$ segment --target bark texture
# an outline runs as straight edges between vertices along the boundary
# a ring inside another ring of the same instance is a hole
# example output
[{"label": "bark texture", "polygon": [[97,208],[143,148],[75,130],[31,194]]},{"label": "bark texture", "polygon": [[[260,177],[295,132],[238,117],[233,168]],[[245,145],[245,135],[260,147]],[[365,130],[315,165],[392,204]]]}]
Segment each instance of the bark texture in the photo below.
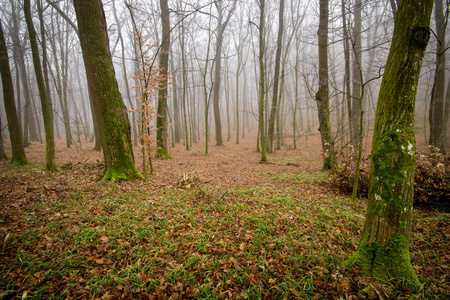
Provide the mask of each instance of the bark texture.
[{"label": "bark texture", "polygon": [[388,59],[379,94],[372,147],[371,160],[371,173],[366,220],[362,236],[356,254],[349,259],[347,266],[359,266],[364,275],[374,277],[381,281],[387,280],[391,278],[403,278],[413,286],[419,286],[419,282],[414,270],[411,265],[409,255],[409,242],[412,214],[415,159],[414,113],[416,92],[423,58],[430,34],[429,27],[433,0],[402,0],[396,15],[394,34]]},{"label": "bark texture", "polygon": [[329,97],[328,74],[328,4],[329,6],[328,0],[320,0],[320,20],[318,32],[319,44],[319,88],[316,94],[316,100],[318,109],[319,125],[319,129],[321,136],[322,146],[324,161],[322,168],[324,170],[332,169],[336,167],[334,147],[334,143],[331,128],[329,113]]},{"label": "bark texture", "polygon": [[125,180],[143,177],[135,167],[131,141],[130,126],[125,105],[119,91],[112,62],[105,18],[101,0],[74,0],[74,5],[77,18],[79,34],[90,94],[98,123],[105,162],[105,170],[102,175],[105,180]]},{"label": "bark texture", "polygon": [[15,104],[13,84],[10,70],[9,61],[6,45],[0,18],[0,71],[2,80],[3,96],[9,131],[12,150],[12,155],[11,162],[18,165],[22,165],[29,164],[25,154],[24,149],[20,124]]}]

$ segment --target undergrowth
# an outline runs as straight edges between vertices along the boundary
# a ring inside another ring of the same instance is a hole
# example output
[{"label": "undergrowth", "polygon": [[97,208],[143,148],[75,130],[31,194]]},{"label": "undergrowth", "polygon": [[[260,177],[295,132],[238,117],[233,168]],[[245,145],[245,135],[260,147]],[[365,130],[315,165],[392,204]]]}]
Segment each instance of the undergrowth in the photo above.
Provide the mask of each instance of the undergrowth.
[{"label": "undergrowth", "polygon": [[265,187],[243,185],[225,190],[215,189],[201,182],[195,174],[182,174],[170,185],[158,186],[148,181],[135,181],[112,183],[96,180],[97,170],[80,162],[55,174],[43,172],[35,165],[23,167],[19,176],[6,165],[1,165],[2,175],[0,179],[0,238],[3,243],[0,255],[0,293],[4,298],[55,299],[137,298],[164,299],[303,299],[307,298],[320,299],[332,298],[349,299],[382,297],[393,298],[444,298],[449,296],[449,258],[448,251],[450,222],[448,213],[428,211],[415,211],[411,252],[412,263],[424,285],[419,294],[406,290],[398,283],[377,284],[373,280],[362,278],[358,270],[343,270],[340,265],[356,250],[364,220],[365,206],[363,201],[351,202],[349,197],[336,194],[328,185],[328,175],[322,172],[276,175],[267,173],[257,175],[270,178],[274,185]]},{"label": "undergrowth", "polygon": [[[424,207],[434,207],[445,211],[450,212],[450,155],[442,155],[435,149],[431,149],[430,154],[420,153],[416,153],[416,165],[414,183],[414,205]],[[352,151],[344,151],[339,154],[337,158],[339,169],[338,171],[333,171],[331,178],[331,184],[345,194],[350,195],[352,194],[354,179],[355,179],[356,159]],[[370,156],[363,155],[358,186],[358,197],[367,197],[369,188],[370,174]]]}]

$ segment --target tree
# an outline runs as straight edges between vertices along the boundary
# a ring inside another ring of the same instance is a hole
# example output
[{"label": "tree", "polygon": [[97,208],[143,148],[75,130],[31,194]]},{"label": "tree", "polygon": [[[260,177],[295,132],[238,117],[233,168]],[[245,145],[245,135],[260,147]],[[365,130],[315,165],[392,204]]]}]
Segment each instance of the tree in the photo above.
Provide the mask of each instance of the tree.
[{"label": "tree", "polygon": [[[29,146],[29,140],[33,140],[34,141],[38,139],[35,124],[34,114],[32,112],[31,98],[31,94],[29,85],[28,81],[27,70],[25,63],[27,60],[25,54],[25,45],[22,44],[19,35],[20,27],[19,23],[20,19],[18,17],[16,13],[15,0],[10,0],[11,4],[11,8],[12,26],[11,34],[13,45],[13,53],[15,62],[18,67],[19,72],[23,90],[24,100],[24,113],[23,136],[23,142],[24,146]],[[30,139],[28,137],[28,132],[30,136]]]},{"label": "tree", "polygon": [[100,131],[100,137],[104,154],[105,164],[105,169],[102,175],[104,180],[125,180],[142,177],[135,166],[131,140],[130,125],[126,109],[119,91],[110,51],[105,17],[101,0],[74,0],[74,4],[78,25],[79,36],[88,82],[89,89]]},{"label": "tree", "polygon": [[319,122],[319,129],[321,136],[322,146],[324,161],[322,168],[324,170],[334,169],[336,165],[334,147],[334,142],[331,130],[329,111],[329,98],[328,75],[328,6],[329,4],[328,0],[320,0],[320,20],[318,32],[319,46],[319,88],[315,96],[315,99],[317,103]]},{"label": "tree", "polygon": [[[12,155],[11,162],[15,164],[22,165],[29,164],[25,154],[23,145],[22,134],[15,104],[13,84],[10,70],[9,61],[2,25],[0,20],[0,71],[2,79],[3,95],[4,102],[7,118],[12,150]],[[1,134],[1,124],[0,126],[0,136]],[[2,141],[2,151],[3,149],[3,139]]]},{"label": "tree", "polygon": [[3,131],[1,130],[2,126],[1,117],[0,120],[0,160],[7,160],[8,158],[5,152],[4,147],[3,135]]},{"label": "tree", "polygon": [[[341,0],[341,7],[343,30],[343,41],[345,66],[343,87],[344,93],[343,106],[347,103],[347,113],[349,122],[350,132],[350,137],[352,142],[352,136],[353,132],[352,125],[352,110],[350,88],[351,84],[350,67],[350,51],[349,34],[348,30],[347,25],[346,11],[345,0]],[[343,131],[343,127],[341,130]]]},{"label": "tree", "polygon": [[228,11],[224,21],[224,11],[223,4],[222,0],[214,1],[218,14],[217,21],[218,23],[216,32],[217,32],[215,59],[214,60],[215,65],[214,69],[213,106],[215,121],[216,143],[217,146],[223,146],[222,129],[221,121],[220,116],[220,107],[219,103],[220,99],[221,69],[221,63],[222,57],[221,53],[224,33],[229,21],[235,10],[237,1],[234,0],[231,7]]},{"label": "tree", "polygon": [[[123,76],[123,81],[125,85],[125,89],[126,97],[130,110],[133,111],[134,107],[133,103],[131,100],[130,88],[128,82],[129,76],[128,76],[126,63],[124,39],[122,35],[122,26],[117,14],[117,10],[115,5],[115,1],[116,0],[112,1],[114,18],[117,28],[118,39],[120,42],[122,53],[121,58],[122,62]],[[137,137],[138,133],[135,114],[131,114],[132,120],[132,127],[134,135],[134,144],[137,144]]]},{"label": "tree", "polygon": [[362,48],[361,27],[362,19],[361,21],[362,0],[356,0],[354,6],[354,21],[352,45],[353,60],[352,65],[352,90],[351,121],[351,142],[355,150],[361,146],[360,144],[363,121],[361,116],[363,111],[362,98],[362,74],[361,70],[362,66]]},{"label": "tree", "polygon": [[[234,42],[237,54],[237,60],[235,77],[236,95],[236,135],[236,144],[239,144],[239,134],[240,134],[239,130],[240,126],[239,115],[239,79],[241,74],[244,70],[245,64],[247,59],[243,57],[244,45],[248,35],[249,31],[246,32],[244,37],[243,30],[243,14],[240,18],[239,29],[239,33],[238,38],[234,37]],[[242,117],[242,123],[244,128],[244,121]]]},{"label": "tree", "polygon": [[273,153],[273,143],[275,127],[275,118],[277,114],[278,106],[278,95],[279,85],[280,69],[280,65],[282,46],[283,32],[284,26],[283,21],[284,17],[284,0],[280,0],[279,17],[279,24],[277,40],[277,44],[275,62],[275,70],[273,88],[272,106],[271,108],[269,120],[269,132],[268,130],[269,147],[268,151]]},{"label": "tree", "polygon": [[[180,110],[180,106],[178,94],[177,76],[173,76],[172,93],[173,91],[173,116],[174,136],[172,141],[176,143],[180,143],[181,141],[181,131]],[[172,56],[171,54],[170,59],[172,72],[175,73],[174,60],[173,54]]]},{"label": "tree", "polygon": [[[51,29],[53,38],[49,40],[53,56],[54,71],[50,67],[50,72],[57,92],[63,119],[65,132],[66,143],[66,147],[70,148],[73,143],[71,124],[69,116],[69,112],[68,93],[67,89],[68,85],[68,61],[69,55],[68,51],[69,47],[69,37],[68,22],[61,22],[60,18],[52,18],[52,24]],[[38,5],[41,22],[41,27],[44,28],[43,21],[42,10]],[[41,39],[44,44],[45,41],[45,35],[43,34]],[[43,64],[44,70],[45,70],[47,64]],[[40,31],[44,34],[44,29]],[[46,77],[44,71],[44,77]],[[58,56],[58,51],[60,55]]]},{"label": "tree", "polygon": [[265,82],[265,69],[264,56],[265,48],[264,50],[265,40],[265,0],[259,0],[260,12],[259,35],[259,67],[260,71],[258,101],[258,108],[259,116],[258,124],[259,128],[261,153],[261,158],[260,162],[265,164],[268,160],[267,159],[265,139],[265,120],[264,116]]},{"label": "tree", "polygon": [[429,113],[430,133],[429,144],[439,148],[443,153],[445,150],[445,136],[442,135],[444,123],[445,83],[445,68],[446,58],[445,54],[447,46],[445,40],[445,35],[447,23],[443,11],[444,11],[443,0],[435,0],[435,11],[436,31],[437,43],[436,60],[435,62],[436,66],[430,104]]},{"label": "tree", "polygon": [[55,161],[55,148],[54,135],[53,112],[51,100],[46,88],[40,60],[40,56],[38,47],[36,34],[32,20],[30,5],[30,0],[24,0],[24,10],[32,52],[34,69],[39,91],[39,95],[41,102],[41,106],[44,123],[44,127],[46,143],[46,169],[50,171],[54,171],[57,169]]},{"label": "tree", "polygon": [[379,94],[372,144],[370,182],[366,219],[362,235],[357,251],[347,262],[347,266],[357,265],[365,275],[374,277],[380,280],[386,280],[392,278],[404,278],[414,286],[418,286],[419,282],[414,270],[411,265],[409,255],[409,239],[411,227],[414,180],[415,156],[414,111],[416,94],[422,61],[428,41],[430,33],[429,27],[433,0],[402,0],[397,11],[394,33],[390,51]]},{"label": "tree", "polygon": [[[209,109],[211,101],[212,92],[211,91],[212,87],[207,84],[207,80],[208,70],[210,62],[211,43],[212,35],[212,31],[208,31],[208,40],[207,44],[206,56],[204,60],[204,68],[200,64],[200,60],[197,56],[196,50],[193,51],[198,65],[202,80],[203,91],[204,107],[204,115],[205,137],[205,154],[208,155],[209,153],[209,139],[210,135],[209,124]],[[181,39],[182,43],[180,43],[181,48],[184,49],[184,28],[183,26],[182,31]],[[185,62],[184,56],[182,51],[183,75],[185,74],[184,60]],[[209,26],[211,23],[211,17],[209,20]]]},{"label": "tree", "polygon": [[169,55],[170,45],[170,24],[168,3],[167,0],[160,0],[161,17],[162,27],[162,38],[159,56],[160,79],[159,84],[158,91],[157,124],[157,156],[164,159],[171,158],[168,153],[167,148],[168,148],[167,143],[168,136],[167,127],[167,94]]}]

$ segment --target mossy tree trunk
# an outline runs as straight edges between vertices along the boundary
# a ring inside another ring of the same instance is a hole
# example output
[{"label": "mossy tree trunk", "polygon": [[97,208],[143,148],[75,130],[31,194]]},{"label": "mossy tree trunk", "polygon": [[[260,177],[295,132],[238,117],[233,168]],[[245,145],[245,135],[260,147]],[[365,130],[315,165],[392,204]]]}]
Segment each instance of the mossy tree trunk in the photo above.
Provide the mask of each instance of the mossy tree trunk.
[{"label": "mossy tree trunk", "polygon": [[162,38],[159,56],[160,80],[158,90],[157,123],[157,157],[164,159],[168,159],[171,158],[168,153],[168,149],[167,142],[168,138],[167,123],[167,95],[168,69],[169,61],[170,39],[170,24],[168,3],[167,0],[160,0],[161,17],[162,27]]},{"label": "mossy tree trunk", "polygon": [[372,276],[382,281],[392,278],[404,278],[413,286],[418,286],[419,282],[414,270],[411,265],[409,255],[409,239],[411,226],[415,161],[415,149],[414,118],[415,100],[419,76],[423,58],[430,34],[429,26],[433,0],[402,0],[396,15],[395,26],[391,47],[379,94],[372,145],[370,184],[368,199],[368,206],[363,233],[356,253],[347,261],[347,266],[357,265],[366,276]]},{"label": "mossy tree trunk", "polygon": [[24,9],[25,15],[31,47],[36,79],[38,86],[42,112],[43,116],[46,144],[46,169],[50,171],[54,171],[57,169],[55,161],[55,148],[54,135],[53,112],[51,100],[47,92],[46,88],[40,60],[40,56],[38,47],[36,34],[32,20],[30,4],[30,0],[24,0]]},{"label": "mossy tree trunk", "polygon": [[135,166],[131,138],[130,126],[125,105],[119,91],[110,51],[105,17],[101,0],[74,0],[74,4],[78,25],[79,34],[90,94],[98,124],[105,162],[105,169],[103,175],[104,180],[125,180],[142,177]]},{"label": "mossy tree trunk", "polygon": [[316,94],[316,100],[318,109],[319,129],[321,136],[323,154],[324,160],[322,168],[324,170],[334,169],[336,165],[334,147],[334,142],[331,129],[329,113],[329,98],[328,75],[328,7],[329,3],[328,0],[320,0],[320,20],[318,32],[319,44],[319,88]]}]

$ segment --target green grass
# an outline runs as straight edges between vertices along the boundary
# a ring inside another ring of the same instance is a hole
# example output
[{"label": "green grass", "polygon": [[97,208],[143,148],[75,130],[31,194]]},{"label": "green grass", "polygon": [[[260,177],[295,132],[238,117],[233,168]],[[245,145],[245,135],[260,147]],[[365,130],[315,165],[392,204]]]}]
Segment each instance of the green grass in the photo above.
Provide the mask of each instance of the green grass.
[{"label": "green grass", "polygon": [[[40,193],[34,201],[24,195],[5,195],[5,201],[23,201],[20,218],[16,218],[13,211],[1,213],[1,224],[8,224],[11,235],[0,255],[0,291],[15,291],[18,298],[25,294],[31,299],[91,298],[112,297],[137,298],[167,294],[180,298],[194,297],[198,299],[289,299],[333,296],[338,298],[350,294],[357,295],[358,288],[346,291],[339,287],[341,279],[348,275],[340,266],[355,251],[364,222],[364,204],[323,190],[329,175],[321,172],[281,175],[265,174],[274,181],[274,188],[248,186],[220,191],[204,187],[187,190],[156,188],[149,183],[123,182],[114,184],[92,181],[87,178],[71,178],[67,170],[63,175],[40,174],[37,178],[55,187],[69,181],[71,185],[49,198],[41,186],[29,193]],[[433,226],[438,233],[441,228],[448,228],[449,214],[433,213],[416,218],[417,230],[413,232],[412,260],[425,284],[423,293],[428,297],[448,293],[448,282],[439,281],[446,269],[432,269],[435,264],[447,265],[448,261],[444,248],[436,246],[443,242],[442,237],[430,236],[428,227]],[[409,296],[408,292],[399,289],[387,289],[398,298]],[[15,181],[11,173],[3,177],[3,183]],[[22,171],[23,186],[26,186],[27,173]],[[0,237],[3,241],[7,235],[2,233]]]}]

